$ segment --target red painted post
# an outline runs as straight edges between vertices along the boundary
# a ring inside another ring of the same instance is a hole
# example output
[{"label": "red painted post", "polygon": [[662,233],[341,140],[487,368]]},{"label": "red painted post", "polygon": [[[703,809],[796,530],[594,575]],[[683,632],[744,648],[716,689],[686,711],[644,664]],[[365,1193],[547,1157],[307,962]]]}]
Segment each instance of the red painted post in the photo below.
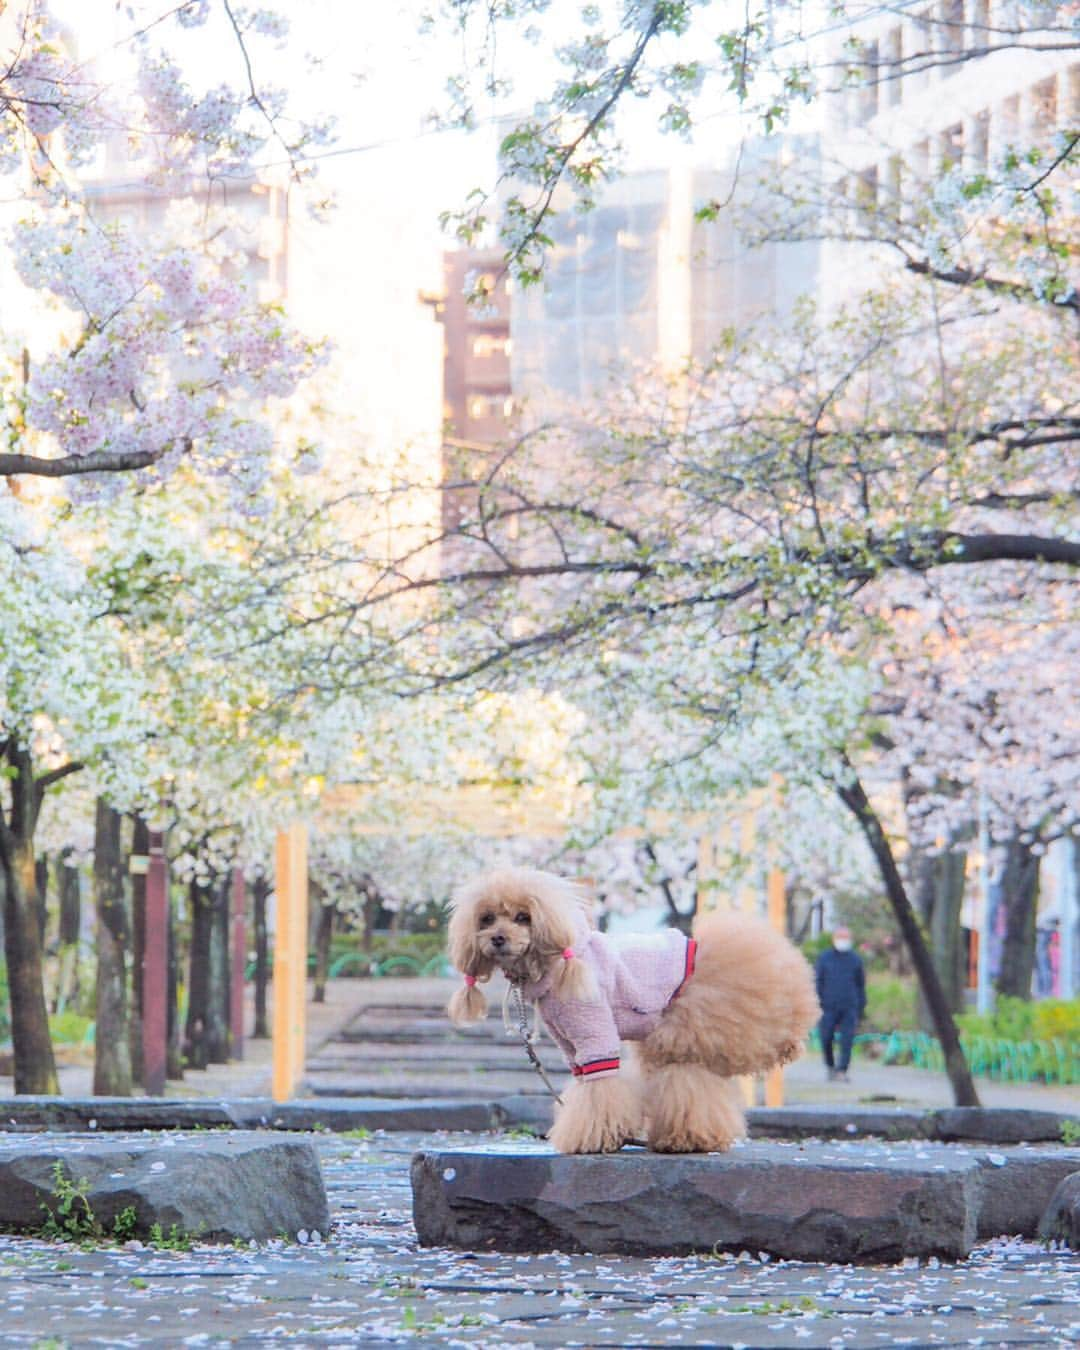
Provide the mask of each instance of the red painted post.
[{"label": "red painted post", "polygon": [[149,857],[146,882],[145,923],[145,941],[142,966],[143,978],[143,1016],[142,1020],[143,1080],[146,1093],[151,1096],[164,1096],[166,1077],[167,1012],[168,975],[167,966],[168,918],[168,884],[162,832],[149,830]]},{"label": "red painted post", "polygon": [[245,885],[243,873],[238,867],[233,870],[231,897],[231,956],[230,1001],[231,1056],[236,1059],[243,1059],[244,1023],[244,981],[247,958],[245,920]]}]

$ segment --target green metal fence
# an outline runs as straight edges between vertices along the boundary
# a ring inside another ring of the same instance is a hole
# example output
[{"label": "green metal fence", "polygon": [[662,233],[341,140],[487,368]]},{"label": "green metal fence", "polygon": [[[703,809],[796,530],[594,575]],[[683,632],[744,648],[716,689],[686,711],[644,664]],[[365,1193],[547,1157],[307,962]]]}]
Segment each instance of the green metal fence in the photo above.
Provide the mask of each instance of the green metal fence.
[{"label": "green metal fence", "polygon": [[[961,1044],[973,1074],[999,1081],[1019,1083],[1040,1081],[1065,1085],[1080,1084],[1080,1052],[1076,1043],[1057,1040],[1018,1041],[985,1036],[962,1036]],[[940,1072],[944,1072],[944,1056],[937,1038],[922,1032],[895,1031],[890,1033],[865,1033],[855,1037],[855,1046],[873,1044],[882,1047],[882,1061],[887,1064],[911,1064],[916,1067]],[[820,1048],[816,1030],[810,1042]]]}]

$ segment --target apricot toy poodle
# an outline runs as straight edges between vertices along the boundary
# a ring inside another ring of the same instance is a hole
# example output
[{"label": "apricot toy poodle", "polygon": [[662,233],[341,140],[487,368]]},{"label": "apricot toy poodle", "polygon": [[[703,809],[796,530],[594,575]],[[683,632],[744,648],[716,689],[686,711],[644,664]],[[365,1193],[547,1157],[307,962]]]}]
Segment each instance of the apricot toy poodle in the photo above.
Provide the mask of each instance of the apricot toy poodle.
[{"label": "apricot toy poodle", "polygon": [[[549,1139],[563,1153],[609,1152],[642,1137],[655,1152],[700,1152],[726,1149],[746,1133],[737,1075],[756,1074],[796,1059],[819,1015],[812,971],[796,948],[762,920],[737,912],[714,912],[697,919],[691,939],[674,929],[653,935],[607,936],[590,925],[585,897],[575,885],[546,872],[522,867],[489,872],[461,888],[454,900],[448,934],[450,958],[465,977],[465,986],[453,995],[448,1010],[451,1020],[462,1025],[486,1015],[487,1003],[479,987],[498,969],[538,1012],[571,1066],[573,1078]],[[621,1065],[620,1042],[632,1042],[636,1063],[630,1073]]]}]

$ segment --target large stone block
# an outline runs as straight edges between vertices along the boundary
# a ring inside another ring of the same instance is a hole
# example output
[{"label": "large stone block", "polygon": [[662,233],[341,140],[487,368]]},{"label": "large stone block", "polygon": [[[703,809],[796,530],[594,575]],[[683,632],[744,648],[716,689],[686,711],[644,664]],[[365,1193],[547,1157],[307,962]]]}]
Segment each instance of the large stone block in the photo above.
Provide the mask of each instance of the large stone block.
[{"label": "large stone block", "polygon": [[920,1139],[933,1137],[933,1126],[928,1113],[920,1109],[832,1105],[796,1105],[784,1107],[751,1108],[747,1113],[748,1132],[751,1138],[774,1139],[845,1139],[875,1137],[887,1139]]},{"label": "large stone block", "polygon": [[977,1229],[978,1238],[1016,1235],[1033,1237],[1039,1234],[1041,1221],[1051,1197],[1064,1178],[1080,1170],[1080,1149],[1007,1148],[1000,1151],[980,1151],[974,1155],[980,1167],[980,1195]]},{"label": "large stone block", "polygon": [[990,1143],[1009,1144],[1044,1142],[1062,1143],[1066,1121],[1077,1122],[1077,1116],[1056,1112],[1025,1108],[999,1107],[951,1107],[925,1113],[932,1121],[932,1137],[945,1141],[978,1141]]},{"label": "large stone block", "polygon": [[1076,1171],[1062,1179],[1056,1188],[1041,1219],[1038,1230],[1039,1236],[1056,1241],[1061,1241],[1074,1250],[1080,1251],[1080,1171]]},{"label": "large stone block", "polygon": [[130,1206],[135,1212],[135,1233],[145,1237],[157,1223],[166,1234],[173,1229],[214,1240],[265,1239],[280,1235],[294,1236],[301,1230],[326,1232],[329,1225],[328,1203],[316,1152],[311,1142],[247,1133],[210,1133],[145,1143],[107,1139],[36,1137],[0,1142],[0,1227],[34,1231],[41,1228],[48,1210],[57,1211],[56,1165],[62,1166],[64,1179],[83,1190],[94,1216],[108,1232],[119,1214]]},{"label": "large stone block", "polygon": [[886,1149],[748,1144],[725,1154],[671,1156],[628,1148],[615,1155],[562,1156],[551,1152],[498,1149],[417,1153],[412,1164],[414,1221],[421,1244],[507,1251],[553,1250],[653,1255],[749,1249],[787,1258],[833,1262],[877,1262],[935,1255],[954,1259],[966,1256],[975,1242],[980,1164],[973,1158],[936,1150],[931,1159],[890,1155]]}]

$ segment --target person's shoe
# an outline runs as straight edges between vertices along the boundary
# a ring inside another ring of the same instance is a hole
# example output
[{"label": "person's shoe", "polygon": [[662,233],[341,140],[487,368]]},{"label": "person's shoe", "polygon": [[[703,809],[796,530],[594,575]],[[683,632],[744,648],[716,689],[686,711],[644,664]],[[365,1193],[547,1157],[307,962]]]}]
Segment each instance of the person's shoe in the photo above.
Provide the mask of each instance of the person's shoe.
[{"label": "person's shoe", "polygon": [[841,1076],[838,1070],[831,1066],[827,1066],[827,1081],[836,1081]]},{"label": "person's shoe", "polygon": [[846,1083],[850,1081],[847,1070],[835,1070],[834,1078],[838,1081]]}]

